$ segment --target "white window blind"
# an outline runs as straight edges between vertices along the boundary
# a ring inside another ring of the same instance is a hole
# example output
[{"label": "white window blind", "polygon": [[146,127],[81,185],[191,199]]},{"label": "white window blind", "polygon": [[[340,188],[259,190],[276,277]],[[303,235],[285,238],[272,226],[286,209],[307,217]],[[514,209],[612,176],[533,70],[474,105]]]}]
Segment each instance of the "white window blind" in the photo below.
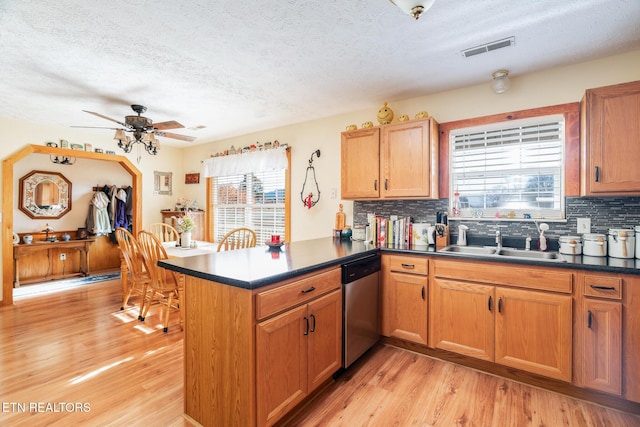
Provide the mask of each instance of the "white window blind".
[{"label": "white window blind", "polygon": [[242,174],[213,178],[212,195],[214,211],[214,241],[218,242],[225,234],[235,228],[246,227],[253,229],[257,235],[257,244],[260,245],[274,234],[285,236],[285,196],[286,168],[281,170]]},{"label": "white window blind", "polygon": [[501,216],[522,218],[529,214],[533,218],[564,218],[564,117],[560,115],[500,123],[487,126],[457,130],[451,133],[451,175],[450,204],[454,203],[454,193],[458,191],[463,217],[492,217]]}]

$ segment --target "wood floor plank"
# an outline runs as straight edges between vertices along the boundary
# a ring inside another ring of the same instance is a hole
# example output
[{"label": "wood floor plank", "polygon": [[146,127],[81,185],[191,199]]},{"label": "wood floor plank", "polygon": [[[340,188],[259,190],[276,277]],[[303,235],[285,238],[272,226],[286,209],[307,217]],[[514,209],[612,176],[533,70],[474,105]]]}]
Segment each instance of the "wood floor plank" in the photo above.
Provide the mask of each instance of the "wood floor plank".
[{"label": "wood floor plank", "polygon": [[322,394],[278,425],[283,426],[330,426],[335,427],[370,426],[404,426],[525,427],[559,427],[563,426],[580,427],[640,427],[640,416],[611,409],[542,389],[502,378],[399,348],[380,344],[375,346],[324,390]]}]

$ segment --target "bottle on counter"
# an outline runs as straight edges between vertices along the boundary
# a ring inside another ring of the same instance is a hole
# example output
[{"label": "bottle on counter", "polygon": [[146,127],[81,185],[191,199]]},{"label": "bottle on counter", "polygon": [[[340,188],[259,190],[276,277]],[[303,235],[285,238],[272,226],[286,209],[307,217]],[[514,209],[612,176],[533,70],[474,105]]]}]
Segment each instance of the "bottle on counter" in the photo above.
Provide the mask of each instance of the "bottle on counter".
[{"label": "bottle on counter", "polygon": [[346,220],[346,215],[343,211],[343,205],[339,203],[339,210],[336,214],[335,221],[335,225],[334,230],[336,231],[340,231],[344,229],[345,228]]},{"label": "bottle on counter", "polygon": [[457,217],[461,215],[461,205],[459,195],[460,197],[460,193],[456,190],[454,193],[454,197],[452,207],[452,216]]}]

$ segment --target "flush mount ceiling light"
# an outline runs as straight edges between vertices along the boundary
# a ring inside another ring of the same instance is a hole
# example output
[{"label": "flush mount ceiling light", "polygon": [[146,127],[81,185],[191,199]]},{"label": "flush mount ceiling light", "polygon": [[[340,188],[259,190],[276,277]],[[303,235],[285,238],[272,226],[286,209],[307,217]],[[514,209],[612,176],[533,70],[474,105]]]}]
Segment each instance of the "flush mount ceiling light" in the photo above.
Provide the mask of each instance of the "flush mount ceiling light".
[{"label": "flush mount ceiling light", "polygon": [[508,70],[498,70],[492,74],[492,81],[491,85],[493,90],[496,94],[500,94],[505,92],[509,89],[510,85],[509,72]]},{"label": "flush mount ceiling light", "polygon": [[422,14],[431,8],[435,0],[389,0],[405,13],[411,16],[417,20]]}]

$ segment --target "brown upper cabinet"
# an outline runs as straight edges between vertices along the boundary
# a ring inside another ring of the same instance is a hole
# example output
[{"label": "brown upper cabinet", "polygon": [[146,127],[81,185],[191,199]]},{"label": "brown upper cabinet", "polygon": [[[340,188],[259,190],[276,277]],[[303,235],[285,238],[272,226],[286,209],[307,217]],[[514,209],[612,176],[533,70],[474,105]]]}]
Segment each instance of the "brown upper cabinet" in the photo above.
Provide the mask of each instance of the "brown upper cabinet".
[{"label": "brown upper cabinet", "polygon": [[581,104],[581,157],[582,165],[581,194],[585,196],[640,195],[640,169],[637,163],[640,156],[640,81],[631,82],[587,90]]},{"label": "brown upper cabinet", "polygon": [[344,132],[341,135],[341,198],[346,199],[438,199],[438,124],[433,118],[429,118]]}]

